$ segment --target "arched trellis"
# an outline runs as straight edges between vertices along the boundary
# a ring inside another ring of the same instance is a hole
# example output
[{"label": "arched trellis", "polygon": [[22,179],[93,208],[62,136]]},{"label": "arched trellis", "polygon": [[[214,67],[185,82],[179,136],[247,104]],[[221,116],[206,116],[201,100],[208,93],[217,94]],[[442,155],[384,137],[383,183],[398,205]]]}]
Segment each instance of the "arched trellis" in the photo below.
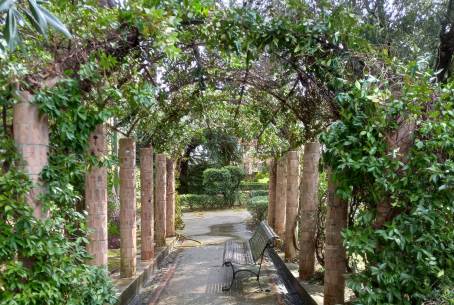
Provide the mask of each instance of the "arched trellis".
[{"label": "arched trellis", "polygon": [[[134,190],[135,144],[131,139],[125,139],[120,142],[120,178],[122,191],[120,195],[121,207],[121,223],[120,227],[122,238],[122,273],[126,278],[135,274],[135,267],[136,245],[135,238],[135,209]],[[95,258],[94,263],[103,265],[107,262],[106,239],[106,195],[105,174],[105,168],[92,168],[88,175],[94,179],[87,179],[87,198],[91,198],[87,203],[91,229],[95,230],[91,233],[89,251]],[[212,78],[212,83],[221,80],[230,85],[235,85],[239,87],[241,97],[237,107],[241,106],[246,86],[250,86],[274,98],[285,107],[292,111],[298,119],[309,125],[308,115],[305,115],[304,107],[298,109],[287,101],[296,94],[298,82],[303,90],[309,89],[302,84],[311,80],[309,78],[304,80],[297,71],[298,77],[290,83],[293,84],[287,94],[283,95],[275,90],[283,85],[272,81],[260,79],[250,67],[245,71],[241,71],[220,77]],[[137,49],[140,44],[137,34],[134,30],[127,36],[126,41],[120,41],[118,49],[111,49],[108,45],[104,51],[122,61],[128,53]],[[92,154],[97,157],[102,157],[104,146],[103,140],[105,136],[102,125],[92,134]],[[166,213],[165,202],[166,195],[165,187],[166,183],[157,179],[157,204],[158,212]],[[76,52],[65,57],[61,65],[57,64],[56,74],[63,69],[81,65],[80,58]],[[166,231],[163,223],[156,227],[156,237],[159,245],[163,245]],[[165,177],[162,161],[163,157],[159,155],[157,162],[158,179]],[[178,83],[175,88],[171,88],[169,92],[181,90],[190,85],[200,83],[199,79],[185,84]],[[141,122],[135,118],[125,134],[129,135],[136,125]],[[81,90],[91,90],[91,83],[83,82]],[[301,100],[308,100],[310,95],[303,95]],[[144,258],[149,257],[149,252],[143,254]],[[209,76],[205,75],[205,81],[211,80]],[[117,130],[122,122],[112,128]],[[195,51],[196,63],[199,56]],[[147,173],[148,169],[144,168],[142,173]],[[243,78],[234,74],[244,74]],[[82,57],[82,61],[87,60],[86,56]],[[158,219],[165,219],[162,214]],[[145,218],[142,223],[146,225]],[[93,193],[98,195],[89,196]],[[286,201],[282,196],[281,200]],[[286,188],[286,184],[281,187]]]},{"label": "arched trellis", "polygon": [[[283,94],[279,91],[279,87],[287,87],[287,93],[295,92],[296,88],[305,88],[306,90],[312,86],[316,88],[314,95],[310,94],[300,96],[301,101],[306,101],[312,97],[316,96],[312,102],[316,102],[322,100],[316,95],[324,95],[326,92],[327,104],[329,109],[327,117],[335,117],[337,105],[334,100],[336,91],[328,89],[323,83],[321,75],[313,71],[309,74],[294,66],[294,72],[297,76],[294,80],[283,85],[268,79],[265,82],[263,78],[258,77],[257,73],[254,69],[247,65],[246,69],[238,70],[227,73],[221,77],[213,77],[212,81],[213,83],[222,79],[226,84],[235,85],[239,92],[240,98],[232,100],[238,104],[238,109],[243,103],[243,97],[247,92],[248,86],[265,93],[271,96],[278,101],[284,107],[291,110],[298,119],[306,123],[305,126],[311,120],[306,117],[312,113],[306,110],[311,107],[303,107],[304,103],[298,104],[287,101],[292,96]],[[102,45],[107,53],[121,60],[126,56],[142,48],[139,44],[144,43],[138,36],[136,30],[131,30],[130,35],[126,35],[127,39],[121,43],[117,49]],[[209,74],[205,73],[202,77],[185,86],[178,84],[165,93],[178,92],[187,86],[204,83],[205,85],[210,79]],[[77,52],[71,55],[66,57],[63,66],[66,64],[71,67],[71,60],[65,61],[69,58],[77,58],[72,63],[76,66],[87,60],[87,57],[78,57]],[[337,284],[342,277],[342,265],[332,266],[337,268],[333,277],[335,282],[327,282],[327,285],[333,284]],[[200,54],[194,51],[194,44],[186,49],[195,53],[193,62],[197,63],[197,70],[203,70],[203,66],[200,63]],[[383,217],[388,216],[390,207],[388,202],[384,201],[379,210]],[[124,132],[128,135],[131,134],[140,121],[136,117]],[[335,190],[331,189],[332,208],[339,208],[338,202],[335,197]],[[332,247],[339,247],[339,234],[336,234],[330,242]],[[329,50],[333,49],[333,44],[327,43],[321,38],[317,41]],[[156,60],[149,60],[150,66],[157,63],[159,59],[163,59],[162,55],[158,55]],[[88,82],[82,84],[82,90],[89,90],[92,85]],[[149,66],[145,66],[143,76],[150,73],[148,70]],[[149,81],[153,84],[153,75],[148,75]],[[61,68],[56,69],[56,75],[61,75]],[[333,225],[337,225],[342,224],[342,221],[337,222],[333,220]],[[346,50],[342,51],[337,49],[336,53],[348,53]],[[317,126],[316,130],[323,130],[324,126]],[[34,83],[39,87],[39,82],[35,80]],[[126,77],[119,82],[127,81]],[[116,130],[121,126],[114,126]],[[312,136],[316,135],[316,132],[312,132]],[[322,89],[320,90],[317,94],[317,89]],[[295,66],[295,60],[292,65]],[[338,213],[340,216],[344,213]],[[114,34],[113,37],[118,38]],[[309,106],[313,105],[309,102]]]}]

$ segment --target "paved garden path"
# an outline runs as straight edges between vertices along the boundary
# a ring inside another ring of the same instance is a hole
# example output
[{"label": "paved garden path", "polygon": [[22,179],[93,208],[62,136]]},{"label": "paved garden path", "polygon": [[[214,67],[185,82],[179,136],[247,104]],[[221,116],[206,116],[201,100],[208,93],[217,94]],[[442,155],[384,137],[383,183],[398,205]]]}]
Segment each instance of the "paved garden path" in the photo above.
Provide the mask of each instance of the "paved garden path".
[{"label": "paved garden path", "polygon": [[252,233],[248,230],[245,222],[250,216],[248,212],[243,210],[227,210],[223,211],[184,213],[185,230],[178,232],[193,240],[187,240],[180,244],[175,251],[169,258],[168,264],[163,268],[154,284],[150,285],[150,295],[142,300],[143,305],[189,305],[196,304],[217,305],[258,304],[262,305],[277,304],[277,299],[265,269],[265,275],[261,278],[262,290],[260,290],[256,280],[252,277],[246,277],[237,282],[230,292],[223,292],[222,287],[229,279],[231,270],[221,267],[224,241],[234,238],[248,239]]}]

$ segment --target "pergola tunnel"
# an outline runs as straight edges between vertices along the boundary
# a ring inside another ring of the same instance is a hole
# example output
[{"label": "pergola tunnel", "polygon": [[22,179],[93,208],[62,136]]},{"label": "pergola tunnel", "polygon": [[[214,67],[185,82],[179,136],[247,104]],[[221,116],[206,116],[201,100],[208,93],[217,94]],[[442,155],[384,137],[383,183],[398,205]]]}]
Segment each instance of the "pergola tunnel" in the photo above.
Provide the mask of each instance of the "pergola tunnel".
[{"label": "pergola tunnel", "polygon": [[183,0],[152,0],[38,1],[0,0],[0,305],[178,305],[182,304],[303,305],[454,305],[454,0]]},{"label": "pergola tunnel", "polygon": [[[175,219],[175,162],[163,153],[155,154],[152,147],[146,147],[136,150],[136,142],[131,138],[120,138],[119,143],[120,251],[120,277],[130,278],[136,275],[138,253],[137,244],[136,219],[140,216],[140,259],[146,261],[154,259],[155,247],[166,247],[166,238],[176,236]],[[299,259],[299,278],[307,279],[314,275],[315,257],[314,241],[316,230],[316,216],[318,207],[319,163],[321,151],[320,144],[311,142],[305,144],[301,151],[288,151],[282,157],[268,160],[269,175],[268,192],[269,204],[266,217],[270,227],[274,229],[283,243],[284,256],[287,261]],[[85,195],[88,227],[89,231],[87,249],[92,258],[90,264],[107,268],[108,260],[108,239],[107,168],[102,164],[107,145],[106,128],[101,124],[89,135],[89,154],[97,159],[86,174],[85,183]],[[329,178],[329,185],[326,240],[325,305],[336,304],[344,301],[344,290],[345,254],[340,233],[345,226],[347,218],[346,207],[336,195],[334,182]],[[47,163],[48,124],[45,116],[39,114],[37,106],[29,103],[29,93],[23,92],[24,100],[15,106],[14,131],[16,143],[22,153],[24,168],[28,175],[37,182],[36,176]],[[35,211],[35,216],[44,219],[49,212],[40,204],[38,195],[44,190],[37,185],[28,195],[28,201]],[[136,193],[140,188],[140,215],[137,214]],[[140,185],[136,185],[136,169],[140,168]],[[245,159],[244,168],[250,171],[251,160]],[[140,167],[136,166],[136,159],[140,160]]]}]

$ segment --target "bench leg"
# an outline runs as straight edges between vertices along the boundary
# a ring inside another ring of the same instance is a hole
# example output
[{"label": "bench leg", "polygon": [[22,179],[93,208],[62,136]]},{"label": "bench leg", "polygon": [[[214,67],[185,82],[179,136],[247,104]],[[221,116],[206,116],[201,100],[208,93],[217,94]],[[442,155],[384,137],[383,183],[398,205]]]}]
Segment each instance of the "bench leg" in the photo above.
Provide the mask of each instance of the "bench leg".
[{"label": "bench leg", "polygon": [[230,266],[232,270],[232,277],[230,285],[228,287],[226,286],[222,287],[222,291],[230,291],[236,277],[236,274],[240,272],[247,272],[251,273],[256,276],[256,279],[258,283],[260,291],[262,291],[260,280],[261,264],[260,264],[259,268],[258,273],[255,272],[251,270],[245,269],[239,269],[235,271],[234,268],[233,264],[229,263],[223,263],[222,267],[223,266],[227,266],[226,267]]},{"label": "bench leg", "polygon": [[256,277],[259,287],[260,291],[264,291],[263,290],[261,286],[260,279],[259,281],[260,277],[260,269],[258,274],[257,275],[257,279]]},{"label": "bench leg", "polygon": [[266,247],[265,249],[262,253],[261,257],[258,271],[257,276],[257,280],[259,287],[260,291],[262,291],[263,290],[261,286],[260,279],[260,275],[262,267],[263,260],[264,256],[264,251],[265,253]]},{"label": "bench leg", "polygon": [[228,287],[226,286],[222,287],[222,291],[229,291],[233,285],[235,279],[236,273],[234,269],[233,264],[228,263],[224,263],[223,266],[230,266],[232,269],[232,277],[230,285]]}]

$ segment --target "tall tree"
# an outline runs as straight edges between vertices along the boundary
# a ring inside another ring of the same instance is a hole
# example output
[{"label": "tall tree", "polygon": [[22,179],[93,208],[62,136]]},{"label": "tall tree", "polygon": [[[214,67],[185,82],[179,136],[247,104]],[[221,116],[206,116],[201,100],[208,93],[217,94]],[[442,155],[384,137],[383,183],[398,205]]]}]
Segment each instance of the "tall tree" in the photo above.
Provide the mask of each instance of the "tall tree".
[{"label": "tall tree", "polygon": [[449,0],[447,7],[446,12],[443,17],[440,30],[439,37],[440,41],[439,43],[437,60],[436,65],[437,77],[438,81],[444,81],[452,75],[452,67],[454,51],[454,0]]}]

